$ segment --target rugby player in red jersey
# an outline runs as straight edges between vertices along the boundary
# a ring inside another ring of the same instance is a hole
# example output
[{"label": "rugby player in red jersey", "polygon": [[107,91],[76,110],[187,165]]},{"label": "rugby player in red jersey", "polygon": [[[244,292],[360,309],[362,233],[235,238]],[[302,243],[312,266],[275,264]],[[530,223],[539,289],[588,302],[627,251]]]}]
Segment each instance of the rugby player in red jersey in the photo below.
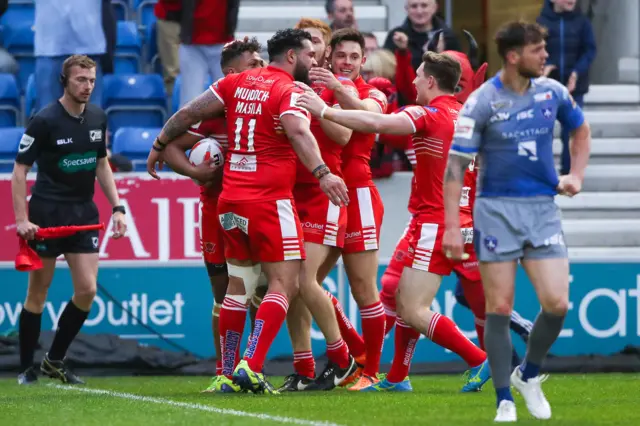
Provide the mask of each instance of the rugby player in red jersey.
[{"label": "rugby player in red jersey", "polygon": [[[347,217],[346,206],[336,206],[331,203],[319,187],[317,180],[299,160],[293,194],[304,235],[304,246],[307,257],[303,263],[300,278],[300,296],[292,301],[287,316],[287,324],[294,351],[294,374],[288,376],[278,391],[329,390],[355,372],[356,365],[350,368],[351,358],[347,356],[348,350],[341,336],[333,305],[320,286],[330,271],[330,267],[321,268],[331,258],[335,262],[344,243]],[[340,153],[352,135],[351,130],[330,121],[313,118],[311,122],[311,130],[318,143],[323,160],[335,175],[342,176]],[[326,52],[331,36],[331,28],[319,19],[302,18],[294,27],[308,32],[312,38],[316,61],[319,67],[325,67]],[[315,362],[311,348],[311,314],[325,336],[329,361],[325,369],[315,380]],[[323,84],[313,84],[312,87],[327,104],[333,106],[337,105],[332,91]],[[352,81],[347,78],[340,78],[341,84],[357,99],[358,93]]]},{"label": "rugby player in red jersey", "polygon": [[301,92],[294,84],[294,80],[308,81],[309,68],[316,65],[310,34],[301,30],[288,29],[277,32],[268,42],[269,67],[229,75],[215,83],[205,92],[170,118],[154,143],[148,161],[154,162],[167,144],[198,121],[227,114],[229,143],[223,177],[223,189],[218,202],[218,216],[222,227],[229,277],[229,286],[220,316],[223,369],[231,365],[244,328],[247,300],[254,292],[261,268],[267,277],[269,289],[258,310],[254,329],[244,356],[233,372],[233,380],[244,389],[259,393],[278,393],[265,379],[262,371],[267,352],[286,317],[289,300],[296,297],[301,263],[305,258],[301,228],[292,195],[296,172],[296,156],[318,180],[321,188],[335,205],[348,204],[348,194],[344,182],[332,173],[322,160],[317,143],[309,129],[310,117],[307,111],[296,104]]},{"label": "rugby player in red jersey", "polygon": [[[191,165],[185,153],[203,138],[212,138],[219,142],[225,152],[228,146],[227,125],[224,116],[203,121],[193,125],[189,131],[180,136],[163,151],[163,159],[175,172],[207,184],[200,186],[200,230],[201,248],[214,296],[214,305],[212,315],[212,327],[216,352],[216,375],[204,392],[211,392],[225,390],[239,390],[238,386],[233,384],[222,372],[223,368],[219,329],[219,316],[227,289],[228,277],[221,227],[217,215],[218,198],[222,190],[222,169],[219,170],[210,182],[211,168],[208,163],[197,166]],[[221,57],[221,67],[225,75],[242,72],[248,69],[261,68],[265,66],[260,54],[262,47],[256,38],[250,39],[246,38],[242,40],[236,40],[225,45]],[[258,286],[250,305],[252,321],[266,290],[266,286]],[[239,347],[235,364],[239,359]]]},{"label": "rugby player in red jersey", "polygon": [[[348,187],[351,201],[347,209],[347,227],[342,255],[352,294],[360,310],[365,355],[364,366],[360,380],[349,390],[358,390],[376,382],[384,338],[385,317],[384,310],[379,298],[377,287],[378,252],[380,231],[384,210],[381,198],[373,182],[370,166],[371,151],[375,141],[375,135],[354,131],[351,139],[342,152],[342,169],[345,181]],[[334,92],[334,96],[342,109],[385,113],[387,108],[387,100],[384,94],[373,86],[366,83],[359,73],[366,60],[364,56],[365,39],[359,31],[349,28],[336,31],[332,37],[330,47],[331,71],[320,68],[311,69],[310,76],[312,81],[323,84]],[[360,338],[355,329],[350,329],[340,318],[346,318],[337,304],[336,311],[342,334],[353,356],[358,357],[361,350],[358,346]],[[353,81],[359,93],[359,98],[352,98],[340,83],[338,77],[347,77]]]},{"label": "rugby player in red jersey", "polygon": [[460,62],[451,55],[426,52],[414,83],[418,94],[417,103],[428,106],[411,106],[396,114],[385,115],[359,111],[348,111],[332,109],[323,104],[310,89],[297,102],[306,108],[314,115],[339,123],[356,131],[395,134],[411,134],[417,162],[415,171],[417,196],[419,200],[414,226],[407,231],[411,236],[408,254],[397,293],[398,327],[396,331],[394,363],[389,374],[385,380],[362,389],[366,391],[390,390],[407,391],[412,389],[407,377],[410,361],[418,338],[421,333],[439,345],[448,349],[462,357],[472,369],[464,390],[478,390],[490,377],[486,354],[467,339],[450,319],[429,309],[440,285],[442,277],[450,274],[456,265],[441,252],[444,222],[443,179],[450,144],[453,136],[454,124],[461,106],[454,96],[461,72]]}]

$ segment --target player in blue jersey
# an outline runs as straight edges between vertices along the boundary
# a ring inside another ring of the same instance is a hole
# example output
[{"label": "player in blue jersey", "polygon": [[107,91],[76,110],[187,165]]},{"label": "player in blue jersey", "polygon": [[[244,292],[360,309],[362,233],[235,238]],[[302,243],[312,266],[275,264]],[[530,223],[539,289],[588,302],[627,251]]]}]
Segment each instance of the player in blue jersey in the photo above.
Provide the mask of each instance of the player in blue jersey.
[{"label": "player in blue jersey", "polygon": [[[486,82],[468,99],[460,113],[445,175],[444,189],[446,210],[443,249],[446,255],[455,259],[462,259],[463,243],[460,231],[458,208],[463,182],[464,171],[474,155],[478,154],[480,170],[474,216],[474,243],[479,260],[486,300],[485,344],[498,401],[496,421],[516,421],[516,409],[510,389],[510,383],[523,395],[528,409],[535,418],[546,419],[551,418],[551,409],[541,389],[540,366],[549,349],[560,333],[568,307],[568,257],[561,224],[561,212],[553,201],[556,194],[572,196],[580,192],[590,151],[590,130],[581,110],[572,99],[566,88],[556,81],[540,77],[548,55],[545,49],[545,30],[537,24],[513,21],[500,29],[496,36],[497,49],[503,60],[503,67],[500,74]],[[511,373],[511,343],[509,331],[510,315],[513,309],[515,276],[518,260],[522,264],[537,293],[542,309],[532,328],[524,362]],[[552,149],[554,124],[556,119],[572,131],[571,156],[571,169],[568,175],[557,177]]]}]

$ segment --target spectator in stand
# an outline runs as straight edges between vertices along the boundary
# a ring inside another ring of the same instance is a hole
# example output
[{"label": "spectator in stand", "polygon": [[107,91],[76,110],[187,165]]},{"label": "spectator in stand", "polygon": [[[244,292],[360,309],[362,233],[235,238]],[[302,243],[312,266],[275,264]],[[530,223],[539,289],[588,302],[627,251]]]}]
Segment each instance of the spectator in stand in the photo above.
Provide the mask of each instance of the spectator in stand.
[{"label": "spectator in stand", "polygon": [[[394,54],[384,49],[377,49],[366,55],[367,59],[362,69],[362,75],[365,80],[368,81],[372,78],[377,77],[381,77],[392,82],[394,81],[396,72],[396,59]],[[388,100],[389,107],[392,102]],[[379,90],[384,92],[384,90],[380,89]]]},{"label": "spectator in stand", "polygon": [[[549,55],[545,69],[545,75],[564,84],[573,97],[575,103],[582,108],[584,103],[584,95],[589,91],[589,69],[596,55],[596,45],[592,26],[589,20],[580,10],[577,6],[577,0],[546,0],[537,22],[547,28],[548,32],[546,49]],[[569,131],[563,127],[561,135],[563,146],[560,174],[565,175],[570,171]]]},{"label": "spectator in stand", "polygon": [[220,65],[223,46],[233,40],[238,18],[240,0],[181,0],[182,6],[179,55],[180,69],[182,77],[180,96],[180,103],[181,107],[202,93],[209,77],[215,82],[224,76]]},{"label": "spectator in stand", "polygon": [[105,36],[102,18],[102,1],[72,0],[37,0],[35,4],[35,20],[34,29],[35,79],[37,96],[36,101],[36,111],[54,101],[62,96],[63,90],[59,80],[64,60],[69,56],[75,54],[89,55],[97,64],[95,86],[91,98],[91,102],[100,106],[102,99],[102,73],[101,58],[107,53]]},{"label": "spectator in stand", "polygon": [[333,32],[334,31],[344,28],[358,28],[355,19],[354,8],[352,0],[327,0],[325,6],[328,18],[331,22],[330,26]]},{"label": "spectator in stand", "polygon": [[105,49],[105,54],[100,57],[100,64],[102,68],[102,74],[114,74],[114,66],[115,52],[117,40],[117,21],[114,9],[111,0],[102,0],[102,23],[106,46]]},{"label": "spectator in stand", "polygon": [[[14,75],[18,73],[19,67],[17,61],[13,57],[4,47],[0,45],[0,73],[5,73],[14,74]],[[8,7],[8,0],[0,0],[0,17],[5,13]]]},{"label": "spectator in stand", "polygon": [[363,32],[362,34],[365,40],[365,56],[369,57],[368,56],[375,51],[377,51],[380,47],[378,43],[377,37],[373,33],[369,32]]},{"label": "spectator in stand", "polygon": [[437,30],[443,30],[444,34],[442,50],[452,50],[461,51],[461,46],[459,41],[451,29],[447,27],[443,19],[436,15],[438,5],[436,0],[406,0],[405,8],[408,15],[404,24],[391,30],[388,35],[383,47],[394,52],[398,49],[396,40],[403,34],[406,35],[406,43],[408,51],[411,53],[413,70],[416,70],[420,65],[422,60],[422,56],[427,50],[427,45]]},{"label": "spectator in stand", "polygon": [[156,41],[159,55],[162,66],[163,77],[167,94],[172,94],[175,80],[180,71],[179,55],[180,37],[181,5],[181,0],[158,0],[154,9],[154,13],[157,19],[156,28]]}]

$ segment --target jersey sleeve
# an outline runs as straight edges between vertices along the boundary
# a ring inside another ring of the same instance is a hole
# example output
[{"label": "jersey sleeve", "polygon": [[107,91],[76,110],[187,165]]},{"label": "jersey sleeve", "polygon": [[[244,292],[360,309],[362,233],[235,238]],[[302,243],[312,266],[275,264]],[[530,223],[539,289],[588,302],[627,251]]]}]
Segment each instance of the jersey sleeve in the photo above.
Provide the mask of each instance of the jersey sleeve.
[{"label": "jersey sleeve", "polygon": [[311,117],[310,113],[304,108],[298,105],[297,104],[297,100],[303,92],[303,90],[298,88],[291,84],[290,86],[285,88],[280,92],[281,94],[279,101],[279,107],[278,114],[280,118],[285,115],[290,114],[294,115],[307,121],[310,123]]},{"label": "jersey sleeve", "polygon": [[576,129],[582,125],[584,121],[584,115],[582,109],[577,104],[565,86],[561,87],[561,93],[559,101],[557,117],[558,121],[562,124],[563,128],[568,130],[570,132]]},{"label": "jersey sleeve", "polygon": [[410,106],[403,109],[400,113],[401,114],[409,119],[413,127],[413,133],[422,133],[428,131],[429,128],[435,125],[438,121],[438,108],[417,106]]},{"label": "jersey sleeve", "polygon": [[[350,95],[356,98],[359,98],[359,94],[357,88],[351,79],[346,78],[342,77],[338,77],[338,79],[342,85],[347,91]],[[340,106],[338,102],[337,102],[334,97],[333,102],[334,100],[332,107],[336,108],[340,108]]]},{"label": "jersey sleeve", "polygon": [[204,131],[205,133],[206,122],[200,121],[191,126],[187,132],[193,135],[201,138],[205,138]]},{"label": "jersey sleeve", "polygon": [[363,99],[370,99],[374,101],[379,106],[380,110],[379,112],[383,114],[387,112],[387,108],[388,102],[387,98],[385,94],[379,90],[375,88],[369,88],[367,95]]},{"label": "jersey sleeve", "polygon": [[476,92],[469,97],[462,108],[455,127],[454,138],[450,151],[459,154],[472,157],[479,151],[483,133],[486,125],[491,117],[491,108],[490,103],[481,92]]},{"label": "jersey sleeve", "polygon": [[213,93],[224,106],[225,103],[224,99],[228,96],[232,82],[235,75],[231,74],[218,80],[211,85],[210,89]]},{"label": "jersey sleeve", "polygon": [[48,135],[48,128],[45,120],[36,115],[30,121],[19,143],[18,152],[15,161],[20,164],[31,166],[37,159],[43,146],[46,142]]}]

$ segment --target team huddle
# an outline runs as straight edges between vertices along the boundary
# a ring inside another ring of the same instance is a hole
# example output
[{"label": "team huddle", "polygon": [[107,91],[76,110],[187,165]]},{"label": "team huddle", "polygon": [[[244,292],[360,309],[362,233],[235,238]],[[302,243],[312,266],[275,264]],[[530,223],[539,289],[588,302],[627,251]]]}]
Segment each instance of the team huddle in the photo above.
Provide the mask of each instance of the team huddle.
[{"label": "team huddle", "polygon": [[[421,334],[461,357],[470,367],[462,392],[478,392],[491,377],[492,369],[484,349],[485,296],[474,245],[474,205],[479,164],[463,142],[467,138],[469,118],[462,114],[479,101],[470,95],[485,82],[486,63],[474,70],[468,55],[450,51],[425,53],[415,76],[416,104],[395,110],[389,109],[383,78],[368,83],[359,75],[365,59],[363,35],[351,28],[332,32],[321,20],[302,19],[295,28],[278,31],[268,42],[269,66],[264,65],[257,40],[236,40],[223,48],[222,65],[225,76],[169,119],[153,145],[146,166],[157,179],[156,164],[165,162],[175,171],[201,182],[201,228],[202,250],[214,293],[213,327],[217,356],[217,374],[207,391],[269,393],[326,390],[348,385],[351,391],[412,391],[408,375],[415,345]],[[377,134],[392,135],[406,149],[415,152],[414,175],[408,209],[411,219],[382,280],[382,292],[377,289],[378,249],[385,207],[372,179],[369,163]],[[429,310],[443,278],[455,271],[476,321],[479,347],[466,338],[451,319]],[[277,389],[262,374],[267,352],[285,320],[292,341],[295,372]],[[361,319],[362,336],[345,315],[338,300],[320,285],[341,256]],[[195,166],[185,153],[204,138],[214,138],[226,151],[223,171],[212,166],[211,159]],[[448,167],[450,149],[464,154],[456,212],[452,221],[444,189],[459,176]],[[312,317],[326,338],[328,364],[318,375],[310,344]],[[393,366],[386,376],[379,376],[383,340],[396,325]],[[239,352],[248,310],[252,313],[252,333],[243,357]],[[515,410],[504,415],[501,421],[515,420]]]}]

